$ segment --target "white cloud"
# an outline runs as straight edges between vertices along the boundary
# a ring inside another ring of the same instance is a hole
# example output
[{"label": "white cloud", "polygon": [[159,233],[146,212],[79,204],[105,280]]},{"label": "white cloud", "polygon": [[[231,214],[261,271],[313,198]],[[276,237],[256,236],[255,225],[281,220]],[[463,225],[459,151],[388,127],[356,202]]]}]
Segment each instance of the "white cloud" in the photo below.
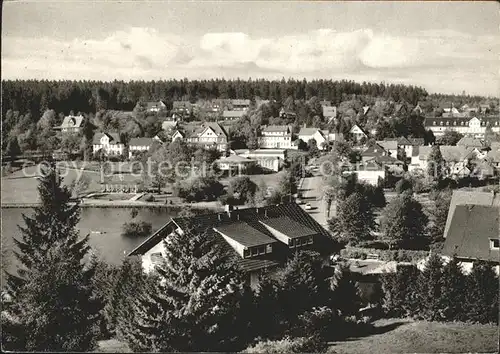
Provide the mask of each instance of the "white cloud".
[{"label": "white cloud", "polygon": [[433,91],[437,90],[459,92],[463,90],[494,94],[498,94],[498,60],[500,52],[500,36],[475,37],[454,31],[432,30],[401,36],[373,32],[369,29],[346,32],[322,29],[301,34],[276,37],[254,38],[242,32],[220,33],[208,33],[198,38],[186,38],[163,33],[151,28],[131,28],[126,31],[118,31],[103,39],[77,39],[65,42],[48,38],[37,39],[4,37],[2,41],[2,65],[4,78],[23,78],[128,79],[154,79],[174,77],[204,78],[225,75],[235,77],[266,77],[349,78],[368,81],[372,80],[397,81],[422,85]]}]

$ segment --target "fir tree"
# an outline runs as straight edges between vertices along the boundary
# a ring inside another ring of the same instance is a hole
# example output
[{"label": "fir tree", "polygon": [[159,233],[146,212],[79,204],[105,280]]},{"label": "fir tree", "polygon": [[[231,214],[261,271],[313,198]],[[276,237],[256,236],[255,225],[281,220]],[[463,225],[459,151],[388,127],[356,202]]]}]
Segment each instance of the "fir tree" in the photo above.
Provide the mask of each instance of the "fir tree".
[{"label": "fir tree", "polygon": [[466,318],[471,321],[475,322],[484,323],[493,322],[498,323],[498,316],[499,310],[498,306],[499,296],[499,279],[492,268],[493,264],[482,261],[478,261],[474,263],[471,273],[467,276],[467,288],[465,305],[466,311]]},{"label": "fir tree", "polygon": [[430,181],[437,181],[441,180],[443,172],[443,168],[444,160],[441,153],[440,146],[435,144],[431,149],[428,159],[427,176]]},{"label": "fir tree", "polygon": [[465,296],[469,290],[466,286],[466,278],[460,265],[458,260],[454,257],[444,266],[442,274],[441,304],[443,317],[447,320],[458,320],[460,321],[468,319],[464,315]]},{"label": "fir tree", "polygon": [[426,262],[424,270],[419,275],[417,282],[419,310],[419,316],[424,319],[432,321],[440,320],[444,320],[443,307],[441,301],[443,282],[443,263],[441,258],[437,253],[432,253]]},{"label": "fir tree", "polygon": [[340,264],[336,268],[330,284],[332,292],[332,307],[342,316],[349,316],[357,314],[361,305],[361,300],[359,290],[355,280],[347,265]]},{"label": "fir tree", "polygon": [[206,234],[193,234],[189,232],[182,234],[171,234],[165,243],[165,260],[155,268],[158,278],[148,289],[139,296],[134,307],[136,325],[130,327],[124,335],[131,348],[140,351],[148,350],[153,351],[227,351],[245,347],[248,333],[248,312],[251,300],[248,296],[250,290],[245,284],[245,279],[228,254],[224,252],[212,238]]},{"label": "fir tree", "polygon": [[42,205],[35,209],[35,215],[31,218],[24,216],[26,227],[20,227],[22,234],[22,241],[16,242],[20,250],[16,254],[22,266],[17,275],[8,274],[9,288],[13,302],[1,317],[8,320],[7,328],[15,329],[8,343],[4,342],[4,347],[13,350],[42,351],[88,351],[94,349],[96,336],[96,325],[98,318],[99,306],[93,284],[95,268],[92,263],[86,265],[83,260],[89,250],[86,237],[79,241],[78,232],[75,228],[79,213],[78,205],[73,206],[69,205],[69,191],[61,185],[54,169],[45,170],[39,188]]},{"label": "fir tree", "polygon": [[418,301],[416,285],[419,274],[418,269],[413,265],[411,266],[398,266],[397,271],[394,273],[384,274],[381,279],[383,295],[382,304],[383,309],[389,316],[404,317],[414,317],[418,311]]},{"label": "fir tree", "polygon": [[33,217],[23,214],[24,226],[19,226],[21,233],[21,239],[14,238],[14,242],[17,249],[13,252],[21,265],[18,270],[18,274],[7,274],[8,290],[13,297],[30,271],[37,269],[43,262],[46,253],[56,242],[65,241],[73,244],[71,251],[74,257],[80,257],[86,253],[88,249],[86,237],[78,241],[79,235],[76,229],[80,216],[78,204],[70,205],[71,192],[67,187],[61,185],[62,179],[58,176],[54,165],[43,169],[38,189],[40,201],[40,206],[35,207]]}]

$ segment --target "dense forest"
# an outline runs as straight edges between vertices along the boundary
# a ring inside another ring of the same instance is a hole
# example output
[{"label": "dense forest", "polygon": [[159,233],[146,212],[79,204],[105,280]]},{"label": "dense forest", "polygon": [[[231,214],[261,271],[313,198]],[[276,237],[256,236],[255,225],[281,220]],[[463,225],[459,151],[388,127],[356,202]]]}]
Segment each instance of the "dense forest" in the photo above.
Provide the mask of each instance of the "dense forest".
[{"label": "dense forest", "polygon": [[388,84],[358,83],[351,81],[313,80],[283,80],[279,81],[259,80],[226,80],[222,79],[206,80],[186,80],[152,81],[133,81],[129,82],[119,81],[108,82],[94,81],[64,81],[28,80],[2,81],[2,116],[9,110],[18,111],[22,114],[30,113],[36,121],[48,109],[52,109],[58,113],[68,114],[72,111],[85,113],[96,112],[103,109],[131,111],[140,100],[165,100],[168,104],[176,100],[188,100],[193,102],[199,99],[230,98],[249,98],[258,97],[282,102],[288,97],[307,100],[314,96],[331,101],[335,106],[353,95],[363,95],[391,99],[396,102],[403,100],[414,105],[429,94],[423,88],[411,86]]}]

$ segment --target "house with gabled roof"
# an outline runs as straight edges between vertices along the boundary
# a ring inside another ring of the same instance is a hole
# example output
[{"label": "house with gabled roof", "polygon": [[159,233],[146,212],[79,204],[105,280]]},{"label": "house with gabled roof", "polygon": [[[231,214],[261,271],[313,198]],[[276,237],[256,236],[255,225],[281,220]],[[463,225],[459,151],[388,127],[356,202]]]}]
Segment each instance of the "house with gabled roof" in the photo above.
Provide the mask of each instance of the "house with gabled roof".
[{"label": "house with gabled roof", "polygon": [[476,148],[481,149],[485,148],[484,142],[479,139],[474,138],[470,137],[463,137],[458,141],[456,145],[459,146],[464,146],[465,148],[472,147]]},{"label": "house with gabled roof", "polygon": [[220,151],[226,151],[228,144],[228,135],[224,128],[218,122],[205,122],[200,125],[190,125],[186,124],[177,130],[172,135],[172,141],[180,139],[188,143],[197,145],[207,149],[214,148]]},{"label": "house with gabled roof", "polygon": [[375,157],[386,156],[390,153],[381,145],[377,143],[368,147],[361,152],[362,161],[366,161],[370,160]]},{"label": "house with gabled roof", "polygon": [[232,108],[232,110],[248,110],[248,109],[250,106],[251,100],[249,99],[232,99],[230,102],[230,104]]},{"label": "house with gabled roof", "polygon": [[238,119],[244,116],[247,112],[244,110],[224,110],[222,113],[222,118],[226,120],[229,120]]},{"label": "house with gabled roof", "polygon": [[174,217],[131,252],[128,256],[141,256],[144,272],[151,272],[165,257],[168,238],[175,233],[183,237],[189,237],[194,234],[201,234],[207,237],[213,237],[216,243],[221,246],[247,276],[248,281],[252,288],[257,289],[260,274],[267,272],[271,272],[285,264],[286,260],[298,250],[314,250],[327,257],[335,246],[331,240],[327,231],[311,217],[308,213],[295,203],[290,203],[254,208],[235,209],[227,205],[225,211],[188,217]]},{"label": "house with gabled roof", "polygon": [[125,146],[123,142],[122,142],[118,133],[111,133],[98,133],[94,135],[93,140],[93,152],[94,154],[100,151],[107,155],[113,155],[117,156],[119,155],[123,155]]},{"label": "house with gabled roof", "polygon": [[337,107],[335,106],[323,106],[322,104],[322,110],[323,116],[327,122],[330,122],[337,117]]},{"label": "house with gabled roof", "polygon": [[500,118],[496,115],[491,117],[460,117],[446,118],[442,117],[434,118],[429,117],[425,118],[424,125],[426,129],[431,130],[436,137],[442,136],[448,130],[457,132],[464,135],[468,135],[477,138],[484,139],[486,128],[491,127],[492,131],[496,133],[500,133]]},{"label": "house with gabled roof", "polygon": [[377,141],[376,143],[387,151],[389,155],[393,157],[397,157],[398,151],[398,140],[394,139],[385,139],[381,141]]},{"label": "house with gabled roof", "polygon": [[73,116],[75,115],[68,115],[70,116],[65,116],[62,123],[57,129],[61,131],[63,133],[76,133],[80,132],[84,122],[84,118],[83,115]]},{"label": "house with gabled roof", "polygon": [[349,134],[353,136],[354,139],[358,142],[362,139],[367,137],[368,136],[364,130],[356,124],[354,124],[351,128],[349,132]]},{"label": "house with gabled roof", "polygon": [[310,128],[302,127],[298,134],[298,138],[302,140],[303,142],[307,143],[311,140],[314,140],[319,150],[323,150],[326,149],[327,145],[330,140],[330,135],[328,130],[322,130],[318,128]]},{"label": "house with gabled roof", "polygon": [[487,261],[495,264],[495,271],[499,274],[500,250],[500,207],[491,205],[463,204],[455,206],[453,210],[448,214],[447,227],[445,231],[445,240],[442,252],[444,256],[457,258],[465,273],[469,273],[473,266],[473,261]]},{"label": "house with gabled roof", "polygon": [[165,102],[161,100],[157,101],[151,101],[145,102],[145,104],[144,105],[147,112],[159,112],[163,110],[166,110],[167,107]]},{"label": "house with gabled roof", "polygon": [[148,151],[155,140],[152,138],[139,137],[137,138],[131,138],[129,142],[128,141],[129,158],[132,158],[133,156],[143,152]]},{"label": "house with gabled roof", "polygon": [[292,128],[287,125],[270,125],[262,128],[260,133],[259,140],[259,144],[261,148],[282,149],[293,149],[297,147],[292,144],[293,139],[293,135]]}]

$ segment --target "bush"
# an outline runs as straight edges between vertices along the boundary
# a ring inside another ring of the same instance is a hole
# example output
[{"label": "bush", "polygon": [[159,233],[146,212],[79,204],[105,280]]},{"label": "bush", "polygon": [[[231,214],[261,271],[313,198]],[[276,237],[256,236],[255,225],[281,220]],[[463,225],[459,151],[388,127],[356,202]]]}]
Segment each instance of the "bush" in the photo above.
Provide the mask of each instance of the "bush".
[{"label": "bush", "polygon": [[[428,251],[414,250],[388,250],[372,248],[352,247],[348,247],[341,250],[340,253],[341,257],[346,258],[351,258],[366,259],[367,254],[378,254],[379,260],[386,261],[395,261],[416,262],[428,256]],[[361,258],[363,253],[365,258]]]},{"label": "bush", "polygon": [[327,344],[314,337],[307,338],[303,337],[295,338],[285,337],[284,339],[272,341],[272,340],[257,343],[255,346],[247,348],[243,353],[303,353],[320,352],[324,352]]},{"label": "bush", "polygon": [[152,227],[151,223],[143,222],[145,221],[141,221],[139,222],[135,222],[125,223],[123,226],[122,232],[122,236],[129,237],[144,237],[149,236],[152,232]]},{"label": "bush", "polygon": [[333,329],[335,317],[336,317],[334,313],[329,307],[324,306],[322,307],[318,307],[306,312],[299,316],[299,324],[296,329],[296,334],[300,337],[316,337],[322,340],[326,340]]},{"label": "bush", "polygon": [[149,202],[154,202],[155,200],[154,196],[150,194],[148,194],[144,197],[144,201]]}]

